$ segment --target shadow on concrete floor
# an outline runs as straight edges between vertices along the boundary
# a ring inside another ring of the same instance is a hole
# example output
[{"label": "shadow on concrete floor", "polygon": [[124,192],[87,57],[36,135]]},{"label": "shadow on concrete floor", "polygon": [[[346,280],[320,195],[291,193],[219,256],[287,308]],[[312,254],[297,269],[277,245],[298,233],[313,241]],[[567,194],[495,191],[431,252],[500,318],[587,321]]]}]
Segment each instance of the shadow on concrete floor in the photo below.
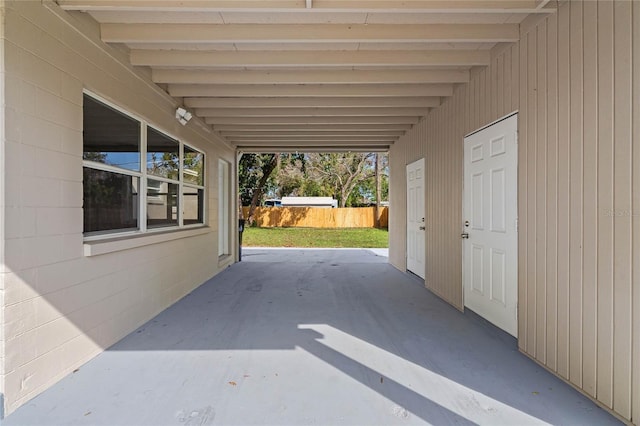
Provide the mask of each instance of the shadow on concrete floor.
[{"label": "shadow on concrete floor", "polygon": [[515,339],[471,313],[463,314],[428,292],[417,278],[392,268],[385,257],[368,250],[306,250],[244,249],[242,261],[213,278],[68,377],[6,418],[3,425],[56,424],[127,425],[292,424],[559,424],[619,424],[608,413],[518,352]]}]

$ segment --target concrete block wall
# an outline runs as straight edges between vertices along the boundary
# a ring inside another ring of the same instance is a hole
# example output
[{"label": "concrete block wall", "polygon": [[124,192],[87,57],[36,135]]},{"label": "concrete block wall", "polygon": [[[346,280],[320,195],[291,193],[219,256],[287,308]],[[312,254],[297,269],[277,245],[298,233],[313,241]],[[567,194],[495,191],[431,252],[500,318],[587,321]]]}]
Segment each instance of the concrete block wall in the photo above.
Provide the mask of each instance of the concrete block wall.
[{"label": "concrete block wall", "polygon": [[[173,117],[177,103],[154,85],[142,71],[132,69],[126,62],[126,53],[103,45],[99,40],[97,25],[86,18],[65,13],[50,1],[7,1],[1,3],[4,22],[0,46],[0,73],[1,125],[0,221],[2,228],[1,248],[0,311],[0,391],[3,395],[6,415],[179,299],[232,262],[232,257],[219,263],[217,249],[217,166],[219,157],[235,164],[233,151],[195,119],[183,128]],[[191,236],[90,257],[83,254],[82,177],[82,104],[83,88],[92,91],[159,129],[206,153],[207,166],[207,230]]]}]

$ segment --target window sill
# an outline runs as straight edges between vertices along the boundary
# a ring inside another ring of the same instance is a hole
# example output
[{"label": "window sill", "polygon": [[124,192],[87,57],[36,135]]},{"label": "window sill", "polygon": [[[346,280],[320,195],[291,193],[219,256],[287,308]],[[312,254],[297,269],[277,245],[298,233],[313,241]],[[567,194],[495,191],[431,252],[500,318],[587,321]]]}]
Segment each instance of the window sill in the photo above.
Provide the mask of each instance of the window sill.
[{"label": "window sill", "polygon": [[205,234],[211,232],[211,228],[204,226],[196,228],[184,230],[173,230],[165,232],[158,232],[147,234],[131,236],[125,236],[93,241],[87,241],[83,243],[84,256],[89,257],[151,245]]}]

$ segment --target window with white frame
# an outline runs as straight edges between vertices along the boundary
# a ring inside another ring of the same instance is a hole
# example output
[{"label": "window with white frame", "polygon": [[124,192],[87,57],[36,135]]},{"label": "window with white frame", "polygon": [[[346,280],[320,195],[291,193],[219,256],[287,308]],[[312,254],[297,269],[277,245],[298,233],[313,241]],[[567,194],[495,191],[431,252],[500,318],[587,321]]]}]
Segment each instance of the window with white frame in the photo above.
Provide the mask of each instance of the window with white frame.
[{"label": "window with white frame", "polygon": [[85,93],[83,108],[83,189],[84,235],[88,237],[117,233],[145,232],[154,230],[204,224],[204,196],[205,192],[204,167],[204,154],[165,134],[160,131],[93,96]]},{"label": "window with white frame", "polygon": [[219,243],[218,252],[219,256],[225,256],[230,254],[230,183],[230,168],[229,163],[223,160],[219,160],[218,169],[218,235]]}]

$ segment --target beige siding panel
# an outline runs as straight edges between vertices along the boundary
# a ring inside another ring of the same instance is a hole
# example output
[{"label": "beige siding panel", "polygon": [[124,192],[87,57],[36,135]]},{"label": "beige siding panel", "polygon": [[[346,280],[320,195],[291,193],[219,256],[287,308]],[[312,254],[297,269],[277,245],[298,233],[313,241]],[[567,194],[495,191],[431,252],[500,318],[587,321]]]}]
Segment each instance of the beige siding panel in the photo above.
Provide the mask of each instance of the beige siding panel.
[{"label": "beige siding panel", "polygon": [[488,87],[490,83],[487,79],[487,75],[491,72],[486,68],[477,68],[478,76],[479,87],[478,98],[478,105],[479,110],[478,121],[476,124],[476,129],[482,127],[487,123],[490,116],[490,101]]},{"label": "beige siding panel", "polygon": [[498,77],[499,74],[501,74],[500,69],[502,65],[503,56],[501,55],[494,59],[493,60],[493,65],[491,68],[491,92],[494,94],[491,96],[492,104],[492,116],[499,116],[499,102],[502,98],[502,92],[503,88],[499,84],[498,86],[498,81],[503,81],[503,79]]},{"label": "beige siding panel", "polygon": [[633,385],[632,394],[632,421],[636,424],[640,423],[640,313],[640,172],[637,172],[640,168],[640,108],[637,101],[640,97],[640,3],[636,2],[633,5],[633,86],[632,99],[636,100],[633,106],[633,203],[634,220],[632,224],[633,230],[633,254],[632,265],[634,266],[632,290],[633,294],[633,364],[632,381]]},{"label": "beige siding panel", "polygon": [[547,310],[546,295],[546,260],[547,242],[546,238],[547,226],[546,198],[547,164],[546,140],[547,136],[547,117],[546,113],[547,101],[547,22],[543,21],[537,28],[536,62],[537,68],[537,78],[535,103],[537,103],[536,118],[536,190],[535,196],[536,208],[536,240],[537,244],[536,253],[536,352],[539,361],[546,363],[547,342],[546,333]]},{"label": "beige siding panel", "polygon": [[477,109],[476,120],[473,128],[474,130],[480,128],[484,122],[484,114],[485,110],[483,101],[485,96],[484,91],[484,82],[483,75],[481,71],[478,72],[476,91],[476,99]]},{"label": "beige siding panel", "polygon": [[514,110],[513,109],[511,103],[511,45],[505,50],[502,66],[502,85],[499,80],[498,85],[500,88],[501,86],[503,98],[501,102],[502,107],[500,115],[505,115]]},{"label": "beige siding panel", "polygon": [[[537,91],[536,87],[537,79],[536,55],[537,45],[536,31],[532,31],[527,37],[526,47],[527,51],[526,58],[527,63],[526,98],[522,103],[527,102],[527,113],[524,117],[527,122],[527,144],[519,148],[526,151],[527,173],[526,190],[520,194],[527,199],[527,209],[528,215],[532,212],[536,213],[537,153],[537,102]],[[536,233],[537,217],[535,213],[523,223],[526,227],[528,240],[526,261],[528,282],[527,295],[528,314],[527,319],[527,331],[528,347],[533,356],[537,355],[537,316],[538,310],[537,283],[537,258]]]},{"label": "beige siding panel", "polygon": [[[460,273],[456,267],[458,252],[451,258],[446,254],[451,253],[451,246],[450,235],[446,236],[446,230],[451,228],[451,218],[447,214],[459,217],[461,213],[455,214],[456,200],[452,197],[448,197],[439,190],[439,186],[448,186],[453,194],[457,192],[450,187],[458,180],[454,177],[453,182],[448,181],[450,173],[445,166],[453,163],[450,153],[455,147],[444,143],[447,139],[445,128],[433,128],[429,126],[429,117],[425,120],[424,127],[420,129],[427,141],[426,168],[426,210],[427,214],[426,223],[427,230],[426,247],[427,258],[426,271],[426,285],[432,291],[459,308],[461,297],[455,297],[456,290],[452,285],[448,287],[446,277],[450,276],[453,281]],[[450,106],[446,103],[435,115],[444,115]],[[442,210],[449,210],[446,214]]]},{"label": "beige siding panel", "polygon": [[582,204],[583,184],[582,177],[583,145],[583,77],[582,2],[571,2],[570,7],[570,50],[569,54],[570,64],[570,169],[570,186],[569,209],[571,220],[569,226],[570,239],[569,266],[569,296],[570,300],[569,313],[569,355],[570,359],[569,370],[569,379],[576,384],[582,387],[582,258],[583,236]]},{"label": "beige siding panel", "polygon": [[493,85],[495,89],[496,94],[494,100],[494,105],[495,110],[493,115],[496,116],[504,115],[504,86],[498,83],[504,81],[504,56],[500,54],[495,60],[495,71],[493,74]]},{"label": "beige siding panel", "polygon": [[404,155],[406,140],[406,135],[391,147],[389,154],[390,171],[390,188],[389,199],[390,203],[389,222],[389,262],[397,268],[401,270],[406,270],[406,176],[406,172],[404,162]]},{"label": "beige siding panel", "polygon": [[491,104],[492,99],[495,94],[490,89],[491,84],[490,73],[491,69],[486,68],[482,70],[482,91],[483,89],[481,100],[483,101],[482,110],[483,114],[481,120],[480,127],[487,123],[491,122]]},{"label": "beige siding panel", "polygon": [[613,13],[613,3],[609,1],[598,1],[598,8],[598,167],[598,181],[597,190],[598,198],[597,251],[598,255],[597,268],[597,298],[598,302],[597,317],[597,399],[611,409],[613,405],[613,298],[613,266],[614,262],[613,215],[614,204],[613,195],[614,184],[613,149],[614,144],[613,117],[613,75],[614,51],[613,34],[614,30]]},{"label": "beige siding panel", "polygon": [[[5,146],[4,146],[6,126],[4,121],[5,113],[4,100],[6,91],[5,84],[5,51],[4,28],[4,18],[0,18],[0,124],[0,170],[5,170]],[[5,289],[5,280],[4,267],[0,272],[0,327],[2,327],[2,332],[0,332],[0,368],[0,375],[4,375],[5,355],[4,331],[5,315],[4,309]],[[0,204],[4,206],[5,190],[4,173],[0,173]],[[5,213],[4,209],[0,208],[0,235],[6,235],[5,222]],[[0,243],[0,265],[5,265],[4,252],[4,243]],[[5,17],[5,2],[0,2],[0,16]],[[4,395],[5,391],[4,386],[4,378],[0,377],[0,392]]]},{"label": "beige siding panel", "polygon": [[484,90],[483,99],[485,103],[484,106],[484,111],[483,122],[488,122],[489,118],[494,116],[494,112],[493,105],[496,93],[492,91],[493,84],[492,73],[496,66],[492,66],[487,68],[483,69],[484,79]]},{"label": "beige siding panel", "polygon": [[520,94],[518,89],[520,80],[520,62],[519,58],[520,50],[519,43],[513,45],[511,49],[511,79],[510,83],[511,97],[511,110],[514,111],[518,110],[520,107]]},{"label": "beige siding panel", "polygon": [[527,294],[530,286],[527,260],[528,240],[527,217],[528,213],[527,184],[527,171],[528,167],[527,154],[528,130],[527,115],[528,108],[527,101],[527,84],[528,80],[527,51],[527,35],[523,35],[519,44],[519,65],[520,73],[518,90],[520,94],[520,101],[518,123],[519,144],[518,149],[518,195],[518,211],[519,222],[518,245],[518,304],[519,308],[518,323],[518,337],[520,349],[528,353],[533,351],[532,336],[528,329],[527,325],[532,323],[529,318],[530,313],[534,312],[535,306],[529,306]]},{"label": "beige siding panel", "polygon": [[398,142],[391,147],[389,154],[390,176],[389,183],[390,187],[389,198],[390,203],[389,222],[389,263],[401,270],[406,270],[405,256],[406,250],[406,215],[405,204],[406,206],[405,193],[406,179],[403,161],[405,137],[402,137]]},{"label": "beige siding panel", "polygon": [[614,209],[615,214],[614,225],[614,328],[614,410],[628,419],[631,415],[631,357],[632,325],[631,304],[632,298],[631,283],[632,217],[631,182],[633,153],[631,148],[632,108],[631,89],[632,85],[631,52],[631,2],[615,2],[614,9],[614,50],[614,130],[615,134],[614,149]]},{"label": "beige siding panel", "polygon": [[[584,391],[592,397],[596,397],[597,353],[596,341],[597,321],[597,182],[598,177],[597,150],[597,140],[598,94],[597,90],[584,90],[584,112],[583,165],[584,169],[583,186],[583,266],[582,274],[583,288],[583,387]],[[597,13],[597,2],[585,2],[583,6],[584,48],[584,87],[591,88],[597,87],[597,40],[598,36]]]},{"label": "beige siding panel", "polygon": [[558,297],[557,286],[557,243],[558,229],[557,225],[558,185],[558,140],[557,136],[558,124],[557,45],[557,15],[553,14],[547,22],[546,58],[547,62],[547,95],[546,99],[547,139],[547,168],[546,172],[547,184],[546,190],[547,194],[546,200],[547,204],[546,215],[547,220],[546,233],[546,345],[546,365],[553,371],[557,371],[557,301]]},{"label": "beige siding panel", "polygon": [[569,205],[569,158],[569,139],[570,135],[569,122],[569,84],[570,80],[569,71],[569,8],[568,4],[558,10],[558,115],[558,254],[558,328],[557,371],[559,375],[565,379],[569,379],[569,271],[568,267],[569,249],[569,226],[570,222]]},{"label": "beige siding panel", "polygon": [[527,154],[527,184],[525,193],[527,200],[527,213],[532,218],[525,222],[529,244],[527,246],[527,280],[530,284],[527,288],[527,299],[528,309],[527,321],[528,325],[527,332],[528,346],[532,354],[536,357],[537,351],[538,298],[537,289],[538,272],[537,267],[537,246],[530,243],[536,241],[537,233],[537,191],[537,157],[538,153],[537,138],[537,91],[536,87],[538,70],[536,66],[537,58],[537,35],[535,30],[528,34],[526,46],[527,50],[526,58],[527,64],[527,94],[526,101],[521,101],[527,103],[527,112],[525,116],[527,123],[527,143],[526,148]]},{"label": "beige siding panel", "polygon": [[480,127],[482,122],[483,109],[482,98],[483,94],[482,90],[484,85],[482,78],[481,72],[476,70],[477,73],[475,79],[475,89],[473,93],[475,106],[474,111],[474,121],[472,124],[472,129],[476,129]]}]

